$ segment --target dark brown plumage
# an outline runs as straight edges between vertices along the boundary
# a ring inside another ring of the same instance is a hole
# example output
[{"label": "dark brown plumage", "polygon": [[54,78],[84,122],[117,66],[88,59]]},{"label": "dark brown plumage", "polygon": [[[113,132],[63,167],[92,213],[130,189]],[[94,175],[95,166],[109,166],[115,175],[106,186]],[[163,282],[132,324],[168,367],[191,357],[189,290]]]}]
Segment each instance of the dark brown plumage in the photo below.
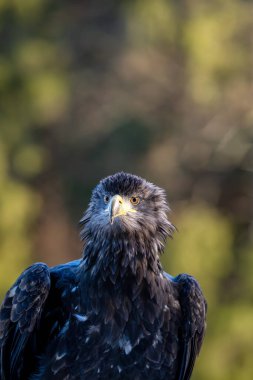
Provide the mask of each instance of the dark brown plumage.
[{"label": "dark brown plumage", "polygon": [[25,270],[7,293],[0,311],[0,380],[18,379],[41,380],[53,379],[66,380],[82,380],[111,379],[140,380],[148,378],[154,380],[186,380],[190,379],[195,360],[201,346],[205,330],[206,304],[198,283],[193,277],[185,274],[173,277],[163,271],[160,262],[160,258],[167,236],[172,234],[174,228],[167,218],[168,207],[163,190],[139,177],[124,173],[118,173],[101,181],[94,190],[88,208],[81,221],[82,228],[81,235],[84,242],[83,259],[49,269],[45,264],[38,263]]}]

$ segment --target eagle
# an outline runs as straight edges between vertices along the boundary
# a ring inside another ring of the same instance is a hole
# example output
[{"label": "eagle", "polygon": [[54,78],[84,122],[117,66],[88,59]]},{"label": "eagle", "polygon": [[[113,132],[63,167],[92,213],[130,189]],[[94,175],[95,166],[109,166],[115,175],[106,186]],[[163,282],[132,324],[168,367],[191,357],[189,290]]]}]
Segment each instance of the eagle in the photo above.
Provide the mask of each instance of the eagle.
[{"label": "eagle", "polygon": [[161,264],[160,257],[164,249],[167,237],[171,237],[175,228],[167,217],[169,209],[164,190],[136,175],[120,172],[102,179],[94,189],[87,209],[81,219],[81,236],[84,246],[81,259],[49,268],[45,263],[36,263],[27,268],[8,291],[0,309],[0,380],[141,380],[145,379],[160,380],[187,380],[191,377],[196,357],[199,353],[205,332],[207,305],[198,282],[191,275],[181,274],[174,277],[164,271]]}]

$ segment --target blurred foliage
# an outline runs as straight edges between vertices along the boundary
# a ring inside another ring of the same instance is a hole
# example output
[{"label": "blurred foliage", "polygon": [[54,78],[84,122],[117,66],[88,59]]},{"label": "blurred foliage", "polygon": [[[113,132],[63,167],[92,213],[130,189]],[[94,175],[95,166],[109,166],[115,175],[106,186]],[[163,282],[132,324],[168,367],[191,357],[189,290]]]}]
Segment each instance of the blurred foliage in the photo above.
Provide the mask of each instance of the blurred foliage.
[{"label": "blurred foliage", "polygon": [[81,246],[79,242],[76,223],[87,203],[91,190],[100,178],[119,170],[130,171],[141,175],[165,188],[171,201],[173,211],[172,218],[179,230],[168,244],[163,260],[166,269],[173,274],[184,272],[192,273],[200,281],[209,304],[207,337],[192,379],[242,380],[251,379],[253,371],[251,357],[253,337],[253,303],[252,177],[253,165],[252,57],[253,31],[252,16],[253,2],[240,0],[191,1],[151,0],[94,1],[86,0],[62,1],[0,0],[0,222],[0,298],[22,270],[33,261],[43,260],[52,265],[80,256]]},{"label": "blurred foliage", "polygon": [[32,240],[29,236],[29,228],[39,210],[39,201],[33,192],[26,186],[14,180],[7,176],[7,165],[4,154],[4,148],[1,144],[0,157],[0,211],[1,215],[0,224],[0,268],[1,290],[9,288],[10,283],[15,281],[17,276],[29,263],[32,244]]}]

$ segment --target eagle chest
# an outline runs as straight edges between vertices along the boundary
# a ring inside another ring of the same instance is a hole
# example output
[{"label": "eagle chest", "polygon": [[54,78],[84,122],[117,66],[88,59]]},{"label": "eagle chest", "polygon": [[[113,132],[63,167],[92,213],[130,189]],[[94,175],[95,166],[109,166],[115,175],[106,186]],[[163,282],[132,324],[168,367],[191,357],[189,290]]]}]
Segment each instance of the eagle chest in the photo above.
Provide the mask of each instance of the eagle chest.
[{"label": "eagle chest", "polygon": [[[142,284],[135,288],[132,283],[120,288],[113,284],[105,282],[98,287],[93,286],[88,289],[85,299],[79,312],[73,313],[72,324],[70,334],[78,339],[77,343],[72,349],[75,366],[84,368],[88,371],[86,377],[102,379],[111,377],[114,379],[130,378],[131,373],[142,373],[150,376],[150,371],[155,371],[153,378],[165,367],[167,372],[177,353],[177,347],[169,347],[171,321],[175,316],[176,310],[168,306],[167,297],[161,288],[152,291]],[[131,380],[136,378],[131,376]]]}]

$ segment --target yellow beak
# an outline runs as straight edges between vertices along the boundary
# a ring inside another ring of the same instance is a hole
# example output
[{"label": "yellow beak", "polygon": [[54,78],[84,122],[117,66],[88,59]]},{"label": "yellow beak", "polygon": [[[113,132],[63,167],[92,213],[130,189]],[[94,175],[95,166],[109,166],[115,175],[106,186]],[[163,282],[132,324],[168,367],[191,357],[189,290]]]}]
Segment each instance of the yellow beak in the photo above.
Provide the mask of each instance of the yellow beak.
[{"label": "yellow beak", "polygon": [[111,224],[112,224],[115,218],[122,215],[126,215],[129,212],[137,212],[131,206],[131,204],[125,201],[124,200],[120,195],[116,195],[112,197],[109,207],[109,211],[110,219]]}]

